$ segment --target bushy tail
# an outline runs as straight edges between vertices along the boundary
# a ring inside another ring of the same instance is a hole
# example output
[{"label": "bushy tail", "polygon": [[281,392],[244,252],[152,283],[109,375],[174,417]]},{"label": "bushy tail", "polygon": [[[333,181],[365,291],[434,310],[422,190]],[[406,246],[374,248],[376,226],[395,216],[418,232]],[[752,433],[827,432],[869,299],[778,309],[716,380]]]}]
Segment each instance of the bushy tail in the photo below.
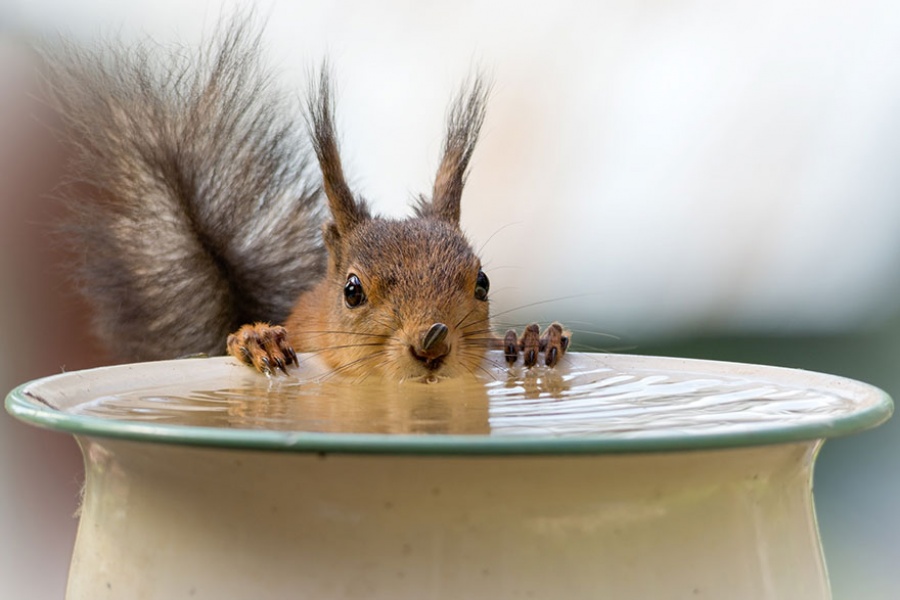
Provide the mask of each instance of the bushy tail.
[{"label": "bushy tail", "polygon": [[242,21],[221,28],[212,48],[194,53],[162,48],[149,42],[126,48],[113,43],[87,50],[62,41],[45,47],[48,99],[60,114],[71,157],[68,180],[59,189],[73,216],[66,231],[82,259],[76,271],[83,291],[94,308],[96,331],[121,360],[154,360],[201,352],[222,353],[228,332],[256,319],[283,323],[297,297],[320,277],[326,266],[319,230],[324,217],[320,188],[303,126],[291,118],[300,116],[294,105],[272,88],[270,73],[260,65],[259,34]]}]

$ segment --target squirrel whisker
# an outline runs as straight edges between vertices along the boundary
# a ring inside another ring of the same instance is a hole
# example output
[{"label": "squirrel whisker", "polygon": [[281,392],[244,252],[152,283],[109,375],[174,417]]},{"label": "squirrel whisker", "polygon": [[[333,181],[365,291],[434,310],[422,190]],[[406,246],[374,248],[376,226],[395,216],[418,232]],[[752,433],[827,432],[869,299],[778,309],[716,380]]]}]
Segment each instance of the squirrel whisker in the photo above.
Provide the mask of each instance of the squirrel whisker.
[{"label": "squirrel whisker", "polygon": [[393,336],[386,334],[380,334],[357,331],[341,330],[321,330],[317,331],[313,330],[303,332],[306,334],[313,335],[319,335],[323,336],[328,335],[334,335],[336,334],[341,335],[360,336],[384,339],[389,339]]},{"label": "squirrel whisker", "polygon": [[317,348],[312,348],[305,351],[307,353],[316,354],[332,350],[371,347],[383,347],[384,345],[380,343],[371,342],[370,343],[341,344],[325,346]]},{"label": "squirrel whisker", "polygon": [[470,317],[474,311],[475,313],[475,309],[474,308],[470,310],[457,322],[455,327],[461,329],[465,327],[462,324],[465,320]]},{"label": "squirrel whisker", "polygon": [[546,304],[568,300],[572,299],[588,297],[597,295],[594,293],[584,293],[580,294],[576,294],[557,297],[520,305],[492,315],[492,318],[494,318],[520,310]]},{"label": "squirrel whisker", "polygon": [[387,355],[386,351],[382,350],[342,364],[321,376],[323,380],[331,378],[348,370],[353,367],[365,362]]},{"label": "squirrel whisker", "polygon": [[[482,365],[482,362],[486,361],[496,368],[502,368],[503,365],[490,358],[485,358],[484,352],[478,352],[473,351],[465,353],[468,357],[473,359],[473,363],[475,367],[484,372],[487,376],[493,380],[496,380],[496,375]],[[469,371],[474,377],[475,373],[470,370]]]}]

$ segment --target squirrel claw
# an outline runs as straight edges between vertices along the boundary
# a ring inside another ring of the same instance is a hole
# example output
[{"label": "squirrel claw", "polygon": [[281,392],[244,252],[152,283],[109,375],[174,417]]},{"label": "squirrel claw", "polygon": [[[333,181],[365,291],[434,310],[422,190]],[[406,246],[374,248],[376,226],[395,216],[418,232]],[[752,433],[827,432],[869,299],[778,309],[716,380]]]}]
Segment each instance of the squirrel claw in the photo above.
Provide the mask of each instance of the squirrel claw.
[{"label": "squirrel claw", "polygon": [[519,349],[518,335],[515,330],[509,330],[505,335],[503,344],[504,348],[505,358],[508,364],[511,366],[517,361]]},{"label": "squirrel claw", "polygon": [[511,366],[517,361],[520,351],[526,368],[534,367],[538,362],[540,353],[544,354],[544,364],[548,367],[554,367],[566,352],[569,344],[570,336],[563,328],[561,324],[554,322],[541,334],[538,324],[529,324],[520,338],[515,330],[509,330],[504,337],[503,344],[506,361]]},{"label": "squirrel claw", "polygon": [[287,338],[287,332],[284,327],[271,325],[266,323],[257,323],[250,325],[245,325],[228,337],[227,344],[228,353],[245,364],[253,367],[258,371],[267,375],[275,374],[279,371],[286,374],[289,365],[298,363],[297,356]]}]

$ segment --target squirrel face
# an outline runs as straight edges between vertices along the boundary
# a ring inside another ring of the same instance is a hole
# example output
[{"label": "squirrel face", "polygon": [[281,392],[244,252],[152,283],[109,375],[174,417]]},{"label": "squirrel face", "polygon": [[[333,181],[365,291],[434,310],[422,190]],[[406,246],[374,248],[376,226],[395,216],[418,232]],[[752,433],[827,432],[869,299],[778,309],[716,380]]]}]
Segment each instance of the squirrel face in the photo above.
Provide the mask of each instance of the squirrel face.
[{"label": "squirrel face", "polygon": [[430,198],[420,198],[414,208],[416,216],[401,222],[371,217],[366,202],[355,195],[345,181],[333,125],[331,92],[327,73],[323,70],[318,86],[308,97],[307,116],[312,142],[322,173],[322,185],[333,220],[323,227],[323,238],[329,257],[328,276],[300,299],[287,324],[295,348],[318,353],[335,371],[353,375],[383,374],[395,379],[460,375],[477,369],[491,340],[488,304],[488,280],[478,259],[459,227],[461,197],[469,163],[484,119],[487,87],[476,78],[468,91],[462,91],[451,106],[441,161]]},{"label": "squirrel face", "polygon": [[482,264],[457,226],[429,216],[399,221],[371,219],[357,226],[348,236],[340,238],[341,248],[332,250],[335,239],[326,241],[332,261],[327,279],[316,292],[332,308],[319,313],[329,320],[329,335],[319,337],[321,355],[334,368],[352,374],[380,373],[392,379],[456,376],[474,372],[480,363],[489,340],[488,279],[481,269]]}]

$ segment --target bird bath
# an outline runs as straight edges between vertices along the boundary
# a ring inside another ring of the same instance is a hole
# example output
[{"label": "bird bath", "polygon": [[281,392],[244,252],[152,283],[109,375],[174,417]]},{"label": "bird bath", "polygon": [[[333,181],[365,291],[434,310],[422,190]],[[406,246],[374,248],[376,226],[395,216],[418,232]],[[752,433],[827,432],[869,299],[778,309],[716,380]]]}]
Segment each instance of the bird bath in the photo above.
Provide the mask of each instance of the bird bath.
[{"label": "bird bath", "polygon": [[53,376],[20,386],[7,397],[7,410],[23,421],[74,434],[84,454],[87,480],[66,596],[71,600],[114,598],[180,599],[185,598],[459,600],[634,598],[818,599],[831,597],[811,499],[813,462],[824,439],[872,428],[891,416],[891,398],[874,387],[835,376],[781,368],[670,358],[570,353],[555,370],[507,371],[499,354],[489,356],[477,380],[398,384],[331,381],[308,356],[289,377],[266,378],[224,357],[117,366]]}]

